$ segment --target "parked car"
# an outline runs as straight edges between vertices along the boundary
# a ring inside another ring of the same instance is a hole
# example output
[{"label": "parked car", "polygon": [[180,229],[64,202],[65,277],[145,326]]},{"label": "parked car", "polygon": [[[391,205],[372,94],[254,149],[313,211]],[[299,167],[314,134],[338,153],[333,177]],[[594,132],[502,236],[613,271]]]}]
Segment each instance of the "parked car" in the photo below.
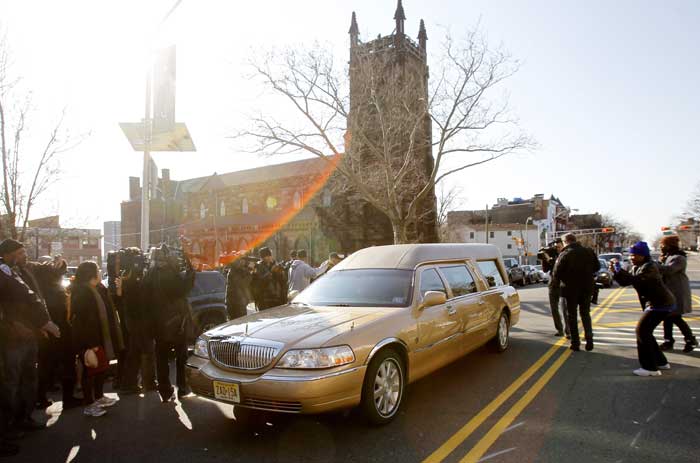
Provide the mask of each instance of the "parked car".
[{"label": "parked car", "polygon": [[300,293],[287,305],[243,317],[208,331],[197,340],[194,351],[187,364],[188,383],[196,394],[236,406],[234,412],[256,410],[303,414],[312,414],[359,406],[371,422],[384,425],[396,417],[405,398],[406,386],[488,343],[497,353],[508,349],[510,329],[520,318],[520,301],[515,289],[507,285],[507,274],[497,247],[483,244],[413,244],[372,247],[354,253]]},{"label": "parked car", "polygon": [[613,283],[613,276],[609,270],[609,262],[602,258],[599,258],[600,268],[596,276],[595,282],[601,284],[605,288],[610,288]]},{"label": "parked car", "polygon": [[525,284],[533,284],[541,282],[542,280],[540,273],[533,265],[524,265],[520,268],[522,268],[524,272]]},{"label": "parked car", "polygon": [[518,284],[519,286],[523,286],[526,284],[525,273],[521,267],[519,266],[518,261],[514,258],[503,258],[503,261],[506,268],[507,269],[508,279],[511,285]]},{"label": "parked car", "polygon": [[534,265],[535,269],[539,272],[540,278],[540,280],[544,283],[548,283],[550,278],[549,273],[543,271],[542,265]]},{"label": "parked car", "polygon": [[219,271],[202,271],[195,274],[194,286],[188,298],[191,308],[191,313],[196,329],[198,335],[214,327],[226,322],[228,319],[225,302],[226,288],[226,278]]}]

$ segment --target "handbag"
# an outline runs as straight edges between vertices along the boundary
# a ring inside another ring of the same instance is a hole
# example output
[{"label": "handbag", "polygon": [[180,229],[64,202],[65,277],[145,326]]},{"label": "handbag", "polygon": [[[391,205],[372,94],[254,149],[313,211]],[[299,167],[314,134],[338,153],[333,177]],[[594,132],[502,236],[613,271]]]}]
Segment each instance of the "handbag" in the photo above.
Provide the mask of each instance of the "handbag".
[{"label": "handbag", "polygon": [[84,354],[84,363],[87,368],[97,368],[99,365],[99,361],[95,352],[91,349],[87,349]]},{"label": "handbag", "polygon": [[87,376],[94,376],[108,370],[109,366],[109,362],[107,358],[106,353],[103,347],[99,346],[95,350],[91,349],[86,350],[84,357],[84,362],[87,368]]}]

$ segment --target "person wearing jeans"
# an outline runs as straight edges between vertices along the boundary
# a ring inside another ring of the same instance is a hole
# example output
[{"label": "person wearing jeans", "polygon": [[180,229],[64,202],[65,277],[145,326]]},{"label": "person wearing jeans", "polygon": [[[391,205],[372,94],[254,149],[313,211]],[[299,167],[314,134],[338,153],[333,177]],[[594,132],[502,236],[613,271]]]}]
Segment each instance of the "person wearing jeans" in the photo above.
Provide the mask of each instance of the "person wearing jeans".
[{"label": "person wearing jeans", "polygon": [[660,370],[667,370],[671,368],[666,358],[660,348],[654,336],[654,330],[661,323],[676,309],[676,301],[670,290],[664,285],[662,275],[658,264],[651,259],[650,251],[646,242],[641,241],[630,247],[630,259],[633,265],[630,271],[623,270],[618,262],[611,262],[610,267],[616,281],[622,286],[633,286],[638,294],[641,305],[644,311],[636,327],[638,357],[641,368],[634,370],[633,373],[638,376],[661,376]]}]

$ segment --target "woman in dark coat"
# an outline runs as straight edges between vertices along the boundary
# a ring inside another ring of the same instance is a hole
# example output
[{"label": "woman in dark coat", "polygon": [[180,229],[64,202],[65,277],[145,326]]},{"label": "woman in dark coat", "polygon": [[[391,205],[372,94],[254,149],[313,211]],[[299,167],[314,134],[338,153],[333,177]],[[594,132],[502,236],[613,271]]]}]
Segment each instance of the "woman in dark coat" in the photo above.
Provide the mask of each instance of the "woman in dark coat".
[{"label": "woman in dark coat", "polygon": [[686,344],[683,351],[687,353],[692,351],[698,344],[692,330],[683,318],[683,314],[692,313],[692,302],[690,284],[686,273],[687,259],[685,252],[680,249],[679,235],[664,236],[661,242],[661,250],[660,269],[665,284],[674,295],[676,299],[676,310],[664,320],[664,342],[661,346],[661,350],[672,350],[674,343],[672,332],[674,323],[679,328],[685,339]]},{"label": "woman in dark coat", "polygon": [[664,284],[658,264],[651,259],[650,251],[646,242],[639,242],[630,248],[630,257],[633,267],[629,272],[620,268],[619,263],[611,263],[610,269],[614,274],[615,280],[622,286],[633,286],[638,294],[641,305],[644,311],[636,327],[638,356],[641,367],[632,372],[638,376],[661,376],[660,370],[667,370],[671,368],[659,346],[654,336],[654,330],[661,323],[676,309],[674,296]]},{"label": "woman in dark coat", "polygon": [[[75,279],[70,288],[70,317],[74,344],[84,367],[82,381],[85,408],[84,415],[95,417],[105,415],[105,408],[115,405],[117,401],[103,396],[103,386],[109,361],[115,359],[118,352],[124,348],[124,343],[117,314],[106,288],[99,281],[99,269],[96,263],[88,261],[80,264],[77,269]],[[89,350],[93,351],[99,362],[98,366],[93,368],[86,366],[85,353]]]}]

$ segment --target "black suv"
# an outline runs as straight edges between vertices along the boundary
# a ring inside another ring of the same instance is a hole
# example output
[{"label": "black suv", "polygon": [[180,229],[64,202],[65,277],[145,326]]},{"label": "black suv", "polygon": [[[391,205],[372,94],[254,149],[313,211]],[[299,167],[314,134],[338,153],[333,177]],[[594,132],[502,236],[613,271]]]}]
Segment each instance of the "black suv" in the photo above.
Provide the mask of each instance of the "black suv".
[{"label": "black suv", "polygon": [[201,272],[196,272],[194,286],[188,297],[191,308],[192,318],[195,324],[197,335],[216,326],[224,323],[228,320],[225,302],[226,290],[226,278],[219,271],[203,271]]}]

